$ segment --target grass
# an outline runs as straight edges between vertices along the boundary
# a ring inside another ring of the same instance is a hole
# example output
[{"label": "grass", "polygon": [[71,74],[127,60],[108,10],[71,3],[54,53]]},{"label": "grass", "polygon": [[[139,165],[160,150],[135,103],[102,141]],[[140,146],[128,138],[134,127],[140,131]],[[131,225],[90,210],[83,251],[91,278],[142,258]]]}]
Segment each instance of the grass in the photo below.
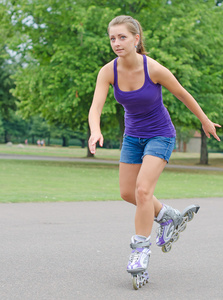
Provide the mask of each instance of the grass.
[{"label": "grass", "polygon": [[[0,198],[0,202],[33,202],[56,201],[84,201],[107,200],[121,200],[119,195],[118,174],[118,166],[114,165],[83,163],[64,162],[38,161],[6,160],[0,159],[0,183],[1,189]],[[222,197],[223,193],[222,180],[222,172],[205,171],[175,170],[166,169],[162,174],[157,185],[155,195],[160,199],[176,198],[215,197]]]},{"label": "grass", "polygon": [[[58,146],[54,147],[39,147],[31,145],[20,147],[18,145],[14,145],[10,147],[4,144],[0,144],[0,154],[5,154],[33,155],[42,156],[66,157],[85,158],[87,154],[87,148],[73,147],[62,147]],[[188,165],[198,165],[199,163],[200,153],[187,153],[173,152],[170,160],[170,164],[177,165],[175,164]],[[105,149],[98,147],[95,158],[98,159],[110,160],[114,160],[118,161],[120,154],[120,150],[116,149]],[[209,153],[209,166],[215,167],[219,167],[223,168],[223,153]]]},{"label": "grass", "polygon": [[55,162],[11,160],[0,160],[0,183],[1,189],[0,198],[0,202],[28,202],[55,201],[110,200],[115,200],[119,199],[118,184],[118,166],[97,165],[81,163]]}]

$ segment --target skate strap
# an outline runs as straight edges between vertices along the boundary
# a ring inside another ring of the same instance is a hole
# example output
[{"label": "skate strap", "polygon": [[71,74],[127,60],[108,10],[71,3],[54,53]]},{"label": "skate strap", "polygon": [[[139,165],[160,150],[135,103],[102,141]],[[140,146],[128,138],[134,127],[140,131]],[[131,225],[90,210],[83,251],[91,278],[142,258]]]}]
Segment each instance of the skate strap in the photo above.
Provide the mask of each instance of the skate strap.
[{"label": "skate strap", "polygon": [[147,241],[147,242],[132,243],[130,245],[131,248],[133,249],[146,247],[149,248],[151,244],[151,243]]}]

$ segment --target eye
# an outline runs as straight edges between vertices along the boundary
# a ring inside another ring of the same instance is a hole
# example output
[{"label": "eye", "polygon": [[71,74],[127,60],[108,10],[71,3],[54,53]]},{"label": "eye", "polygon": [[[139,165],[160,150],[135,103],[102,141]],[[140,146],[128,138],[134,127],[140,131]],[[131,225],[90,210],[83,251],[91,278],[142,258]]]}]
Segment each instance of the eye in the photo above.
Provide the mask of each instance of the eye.
[{"label": "eye", "polygon": [[126,37],[127,36],[121,36],[121,40],[124,40]]},{"label": "eye", "polygon": [[112,37],[109,39],[113,42],[116,40],[114,39],[116,38]]}]

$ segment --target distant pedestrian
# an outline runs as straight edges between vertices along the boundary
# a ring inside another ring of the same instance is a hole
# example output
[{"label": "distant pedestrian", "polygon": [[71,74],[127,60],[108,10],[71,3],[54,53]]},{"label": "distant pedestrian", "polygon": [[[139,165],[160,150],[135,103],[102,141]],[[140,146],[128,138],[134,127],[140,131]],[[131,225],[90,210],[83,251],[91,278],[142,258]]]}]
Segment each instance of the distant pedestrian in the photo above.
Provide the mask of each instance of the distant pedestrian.
[{"label": "distant pedestrian", "polygon": [[37,143],[37,144],[40,148],[41,145],[41,142],[38,138]]}]

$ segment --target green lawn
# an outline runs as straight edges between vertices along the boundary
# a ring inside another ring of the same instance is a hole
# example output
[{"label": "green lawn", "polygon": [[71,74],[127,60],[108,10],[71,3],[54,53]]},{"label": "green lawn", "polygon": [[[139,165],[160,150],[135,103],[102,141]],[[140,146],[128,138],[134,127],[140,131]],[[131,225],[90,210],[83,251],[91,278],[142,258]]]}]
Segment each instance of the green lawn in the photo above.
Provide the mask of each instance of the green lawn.
[{"label": "green lawn", "polygon": [[[20,202],[55,201],[83,201],[106,200],[120,200],[118,180],[118,165],[112,165],[84,163],[61,162],[39,161],[5,160],[0,160],[0,185],[1,189],[0,196],[0,202]],[[175,198],[216,197],[223,197],[223,176],[222,172],[178,170],[174,171],[173,169],[164,171],[159,180],[155,193],[157,197],[162,199]]]},{"label": "green lawn", "polygon": [[[27,146],[23,146],[23,148],[18,147],[18,145],[14,145],[10,147],[4,144],[0,144],[0,153],[13,154],[27,155],[50,156],[66,157],[85,158],[87,154],[87,148],[73,147],[39,147],[31,145]],[[184,153],[174,152],[171,157],[170,164],[195,165],[199,163],[199,159],[200,153]],[[120,149],[106,149],[98,147],[95,158],[100,159],[119,160],[120,153]],[[223,167],[223,153],[209,153],[209,165],[216,167]]]}]

